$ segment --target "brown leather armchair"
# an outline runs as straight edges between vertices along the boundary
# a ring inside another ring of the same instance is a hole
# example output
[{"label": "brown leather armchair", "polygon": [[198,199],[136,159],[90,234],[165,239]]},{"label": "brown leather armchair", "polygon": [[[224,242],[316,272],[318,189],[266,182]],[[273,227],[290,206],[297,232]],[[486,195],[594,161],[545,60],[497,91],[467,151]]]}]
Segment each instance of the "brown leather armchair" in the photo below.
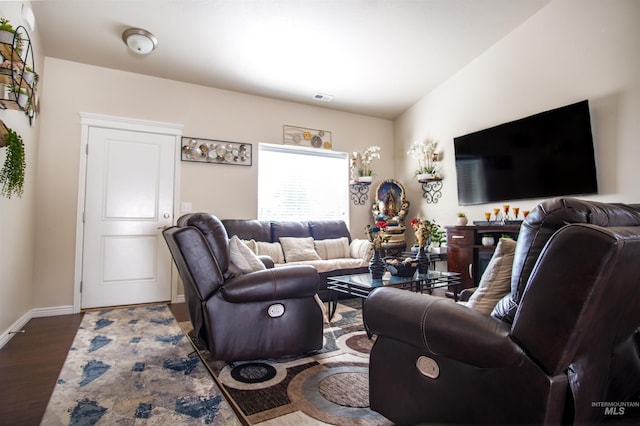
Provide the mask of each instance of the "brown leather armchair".
[{"label": "brown leather armchair", "polygon": [[388,288],[375,290],[366,301],[364,311],[366,326],[377,336],[370,358],[370,407],[399,424],[435,423],[532,424],[592,424],[602,420],[605,410],[598,402],[621,402],[637,398],[640,392],[640,352],[638,328],[640,319],[640,205],[606,204],[573,199],[553,199],[540,204],[523,223],[517,242],[512,277],[512,291],[498,305],[490,317],[445,299]]},{"label": "brown leather armchair", "polygon": [[211,214],[195,213],[182,216],[178,221],[177,226],[166,229],[163,233],[183,282],[186,304],[195,335],[208,349],[215,359],[229,361],[276,358],[320,349],[323,344],[323,318],[321,309],[314,298],[318,288],[319,280],[317,271],[312,266],[293,266],[263,270],[237,275],[230,266],[229,238],[220,220]]}]

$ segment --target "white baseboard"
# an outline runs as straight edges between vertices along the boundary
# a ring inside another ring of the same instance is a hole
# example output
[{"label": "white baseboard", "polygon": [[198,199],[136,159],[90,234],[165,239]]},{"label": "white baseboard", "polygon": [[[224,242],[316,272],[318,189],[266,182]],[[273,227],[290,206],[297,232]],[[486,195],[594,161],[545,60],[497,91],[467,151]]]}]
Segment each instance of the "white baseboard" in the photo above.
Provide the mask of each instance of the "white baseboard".
[{"label": "white baseboard", "polygon": [[6,330],[0,336],[0,350],[15,334],[15,332],[19,332],[32,318],[32,311],[28,311]]},{"label": "white baseboard", "polygon": [[[43,308],[38,308],[28,311],[6,330],[0,335],[0,349],[15,335],[10,332],[15,332],[20,330],[33,318],[48,317],[53,316],[74,314],[72,305],[66,305],[68,306],[63,306]],[[184,295],[177,295],[171,303],[185,303]]]},{"label": "white baseboard", "polygon": [[32,313],[32,318],[46,317],[52,316],[65,315],[73,314],[73,305],[68,305],[66,306],[53,307],[45,308],[37,308],[32,310],[33,314]]}]

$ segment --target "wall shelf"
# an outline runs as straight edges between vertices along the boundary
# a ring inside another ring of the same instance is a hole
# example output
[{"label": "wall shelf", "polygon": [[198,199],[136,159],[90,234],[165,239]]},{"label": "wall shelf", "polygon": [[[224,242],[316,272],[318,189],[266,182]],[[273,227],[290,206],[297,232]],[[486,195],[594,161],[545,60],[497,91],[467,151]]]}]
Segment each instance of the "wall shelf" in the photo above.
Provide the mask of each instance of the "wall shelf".
[{"label": "wall shelf", "polygon": [[33,47],[29,36],[24,26],[17,26],[11,43],[0,42],[0,110],[15,110],[24,111],[31,123],[35,116],[38,108],[37,95],[37,85],[38,77],[34,69],[34,60]]}]

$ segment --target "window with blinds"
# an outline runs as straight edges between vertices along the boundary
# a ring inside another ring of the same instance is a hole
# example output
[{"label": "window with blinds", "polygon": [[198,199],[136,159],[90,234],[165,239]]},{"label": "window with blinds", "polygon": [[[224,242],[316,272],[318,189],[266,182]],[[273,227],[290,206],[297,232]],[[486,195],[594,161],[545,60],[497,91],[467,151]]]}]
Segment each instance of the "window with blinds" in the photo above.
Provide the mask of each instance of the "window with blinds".
[{"label": "window with blinds", "polygon": [[343,220],[348,223],[349,193],[349,154],[329,150],[283,145],[259,144],[258,171],[258,220]]}]

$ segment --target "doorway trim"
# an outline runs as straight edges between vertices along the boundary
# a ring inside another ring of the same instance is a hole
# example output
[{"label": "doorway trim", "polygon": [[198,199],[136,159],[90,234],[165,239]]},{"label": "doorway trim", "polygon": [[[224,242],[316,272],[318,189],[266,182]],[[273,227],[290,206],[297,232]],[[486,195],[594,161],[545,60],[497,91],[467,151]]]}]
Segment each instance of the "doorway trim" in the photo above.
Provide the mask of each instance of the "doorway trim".
[{"label": "doorway trim", "polygon": [[[81,286],[83,261],[84,217],[87,165],[87,151],[90,127],[99,127],[111,129],[163,134],[173,136],[175,140],[174,185],[173,202],[172,225],[176,222],[176,215],[179,211],[180,189],[180,150],[183,125],[179,124],[160,122],[99,114],[80,112],[81,136],[78,183],[78,194],[76,224],[73,313],[79,313],[81,309]],[[184,295],[178,295],[178,280],[174,265],[171,265],[171,303],[184,302]]]}]

